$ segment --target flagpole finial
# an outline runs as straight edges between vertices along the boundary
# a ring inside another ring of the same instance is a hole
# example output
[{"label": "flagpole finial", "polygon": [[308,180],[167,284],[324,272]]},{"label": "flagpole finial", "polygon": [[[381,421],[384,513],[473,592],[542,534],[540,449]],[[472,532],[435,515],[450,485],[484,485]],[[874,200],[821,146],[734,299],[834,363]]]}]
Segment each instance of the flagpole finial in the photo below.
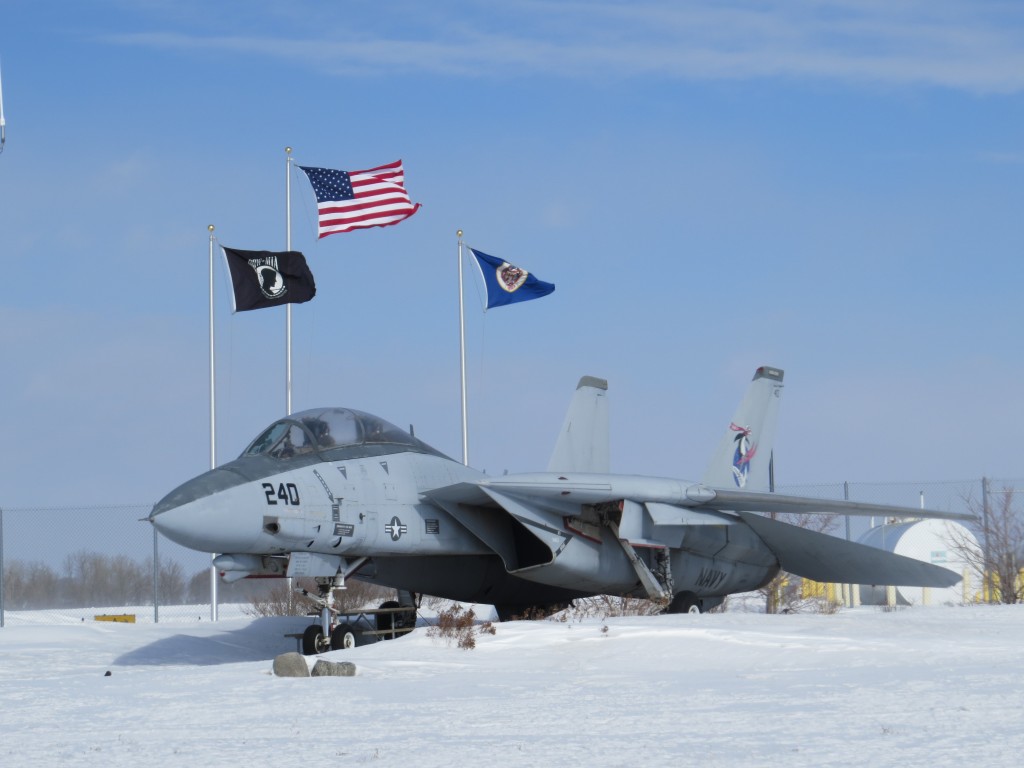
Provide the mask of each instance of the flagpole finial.
[{"label": "flagpole finial", "polygon": [[211,225],[208,225],[208,231],[212,232],[211,233],[215,230],[215,226],[213,224],[209,224]]},{"label": "flagpole finial", "polygon": [[463,230],[459,229],[458,231],[457,229],[457,237],[461,239],[463,235]]},{"label": "flagpole finial", "polygon": [[284,148],[286,149],[285,150],[286,154],[291,154],[292,150],[292,147],[288,146]]}]

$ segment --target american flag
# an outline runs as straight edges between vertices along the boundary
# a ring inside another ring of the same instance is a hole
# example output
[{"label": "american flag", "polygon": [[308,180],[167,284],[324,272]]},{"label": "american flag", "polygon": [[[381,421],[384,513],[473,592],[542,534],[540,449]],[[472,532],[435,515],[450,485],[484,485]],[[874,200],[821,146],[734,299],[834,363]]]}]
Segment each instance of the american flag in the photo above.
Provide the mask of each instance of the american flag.
[{"label": "american flag", "polygon": [[331,234],[357,229],[395,224],[414,214],[421,205],[412,204],[404,185],[404,172],[401,160],[367,170],[347,171],[298,166],[306,173],[317,197],[319,214],[319,239]]}]

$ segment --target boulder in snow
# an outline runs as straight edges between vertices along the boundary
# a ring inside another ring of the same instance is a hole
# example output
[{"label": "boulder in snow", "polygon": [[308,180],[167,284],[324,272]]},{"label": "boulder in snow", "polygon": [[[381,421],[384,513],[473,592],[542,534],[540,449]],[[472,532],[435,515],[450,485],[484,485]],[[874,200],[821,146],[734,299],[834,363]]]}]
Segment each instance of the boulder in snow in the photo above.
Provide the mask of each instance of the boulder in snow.
[{"label": "boulder in snow", "polygon": [[356,673],[356,667],[353,663],[345,661],[339,662],[335,662],[322,659],[318,659],[312,668],[311,676],[354,676]]},{"label": "boulder in snow", "polygon": [[296,652],[291,652],[278,655],[274,660],[273,665],[273,672],[275,676],[288,677],[310,677],[310,672],[304,656]]}]

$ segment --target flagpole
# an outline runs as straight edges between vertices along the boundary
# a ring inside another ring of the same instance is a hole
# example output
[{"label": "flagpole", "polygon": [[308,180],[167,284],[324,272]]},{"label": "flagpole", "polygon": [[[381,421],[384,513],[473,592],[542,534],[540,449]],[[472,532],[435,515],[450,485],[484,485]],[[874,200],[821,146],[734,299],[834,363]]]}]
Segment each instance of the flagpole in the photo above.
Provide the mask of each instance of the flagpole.
[{"label": "flagpole", "polygon": [[[289,302],[286,306],[286,415],[290,415],[292,411],[292,306]],[[291,251],[291,226],[290,185],[292,157],[291,156],[292,148],[286,146],[286,251]]]},{"label": "flagpole", "polygon": [[215,356],[214,305],[214,233],[215,227],[211,223],[208,227],[209,235],[209,360],[210,382],[209,389],[210,401],[209,405],[210,423],[210,458],[211,470],[216,468],[215,411]]},{"label": "flagpole", "polygon": [[[210,399],[210,464],[211,470],[216,468],[216,445],[215,372],[214,303],[214,225],[210,224],[208,228],[209,233],[209,359],[210,381],[209,389]],[[217,621],[218,617],[217,582],[217,572],[215,566],[211,564],[210,575],[211,621]],[[211,559],[216,557],[216,553],[211,553]]]},{"label": "flagpole", "polygon": [[6,138],[5,129],[6,120],[4,116],[3,107],[2,78],[2,72],[0,72],[0,152],[2,154]]},{"label": "flagpole", "polygon": [[467,399],[465,349],[463,270],[463,245],[462,238],[463,232],[460,228],[457,232],[458,242],[458,262],[459,302],[460,352],[461,400],[462,452],[463,465],[468,466],[468,438],[467,415]]}]

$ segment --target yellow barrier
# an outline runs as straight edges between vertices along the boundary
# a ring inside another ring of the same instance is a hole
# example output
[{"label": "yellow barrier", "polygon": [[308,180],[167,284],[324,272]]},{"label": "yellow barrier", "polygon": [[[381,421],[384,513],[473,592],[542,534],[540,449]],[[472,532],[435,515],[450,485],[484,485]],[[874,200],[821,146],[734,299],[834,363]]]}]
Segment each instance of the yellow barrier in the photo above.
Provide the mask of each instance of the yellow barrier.
[{"label": "yellow barrier", "polygon": [[93,620],[98,621],[115,622],[122,623],[136,623],[136,616],[133,614],[123,614],[121,615],[95,615]]},{"label": "yellow barrier", "polygon": [[830,583],[825,583],[815,582],[808,579],[803,579],[801,583],[801,597],[805,599],[812,598],[822,598],[830,602],[840,602],[841,585]]}]

